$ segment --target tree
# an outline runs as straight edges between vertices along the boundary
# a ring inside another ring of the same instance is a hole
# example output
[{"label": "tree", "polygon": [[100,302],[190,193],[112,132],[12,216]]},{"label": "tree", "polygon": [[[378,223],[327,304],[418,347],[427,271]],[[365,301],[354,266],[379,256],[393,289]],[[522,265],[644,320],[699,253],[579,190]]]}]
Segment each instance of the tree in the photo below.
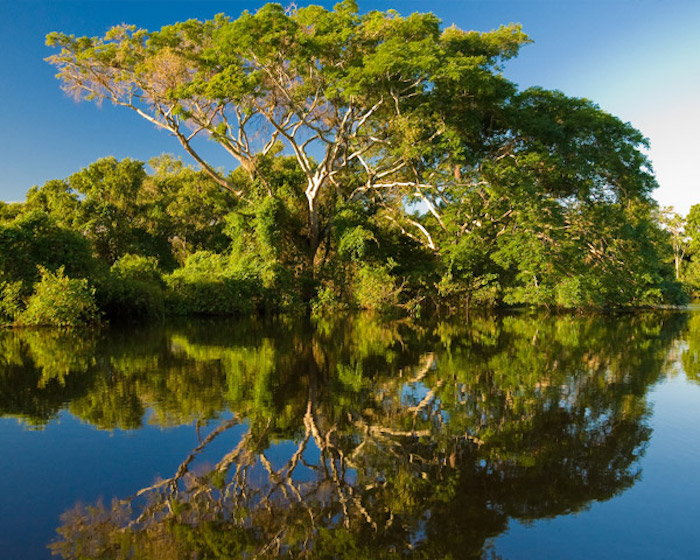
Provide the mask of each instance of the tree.
[{"label": "tree", "polygon": [[138,198],[146,207],[141,218],[145,223],[146,229],[157,238],[167,239],[178,262],[183,262],[188,255],[199,250],[223,251],[228,247],[229,239],[224,235],[225,219],[234,204],[233,196],[229,192],[222,189],[209,177],[167,154],[163,154],[147,162],[155,172],[146,178]]},{"label": "tree", "polygon": [[28,192],[23,212],[39,211],[46,212],[61,226],[80,234],[89,241],[96,256],[110,265],[126,254],[135,253],[158,258],[162,267],[171,268],[197,250],[224,250],[229,243],[224,233],[225,219],[233,203],[231,194],[218,188],[210,178],[168,155],[163,155],[151,160],[150,164],[155,173],[148,175],[143,162],[127,158],[120,161],[113,157],[102,158],[65,179],[48,181],[40,187],[32,187]]},{"label": "tree", "polygon": [[10,221],[15,218],[21,213],[22,209],[22,203],[6,203],[0,200],[0,223],[7,221]]},{"label": "tree", "polygon": [[[62,49],[48,60],[57,67],[65,88],[79,97],[97,101],[107,100],[131,109],[150,122],[174,135],[186,150],[216,182],[243,200],[250,198],[250,190],[240,188],[206,162],[197,151],[195,139],[204,133],[216,141],[254,178],[258,188],[269,191],[269,180],[259,162],[280,141],[293,152],[306,180],[303,190],[307,203],[306,235],[309,261],[312,267],[325,230],[331,225],[327,214],[336,199],[351,201],[369,195],[382,197],[390,220],[406,223],[432,249],[436,249],[431,234],[418,221],[396,215],[405,196],[416,196],[435,213],[435,187],[439,165],[455,162],[470,144],[480,144],[488,107],[497,105],[515,88],[499,75],[501,62],[516,55],[520,46],[529,40],[516,25],[485,33],[465,32],[452,27],[441,32],[439,20],[433,14],[414,14],[404,19],[394,11],[359,14],[354,0],[344,0],[331,12],[315,5],[286,12],[277,4],[267,4],[255,14],[245,12],[236,21],[223,16],[204,22],[192,20],[150,32],[130,26],[113,27],[103,38],[80,38],[60,33],[49,34],[47,43]],[[353,172],[362,176],[359,186],[346,179]],[[449,115],[459,105],[458,117]]]},{"label": "tree", "polygon": [[680,280],[681,276],[681,267],[687,248],[687,239],[685,235],[685,221],[683,217],[674,211],[673,207],[667,207],[661,210],[660,216],[662,225],[670,235],[673,254],[673,260],[676,280]]},{"label": "tree", "polygon": [[682,277],[684,283],[689,291],[696,296],[700,288],[700,205],[696,204],[691,207],[683,225],[686,238],[684,247],[685,251],[685,260]]},{"label": "tree", "polygon": [[81,236],[72,231],[58,225],[52,217],[40,211],[33,211],[19,216],[11,222],[0,224],[0,281],[21,282],[25,290],[29,290],[34,282],[39,281],[38,265],[54,272],[64,265],[67,274],[72,277],[83,278],[90,276],[94,269],[94,262],[90,254],[89,246]]},{"label": "tree", "polygon": [[148,210],[144,201],[140,197],[146,175],[142,162],[129,159],[118,161],[113,156],[99,160],[75,173],[65,180],[52,180],[40,187],[34,187],[27,193],[27,210],[40,210],[48,213],[62,226],[77,232],[89,241],[96,256],[110,265],[127,252],[141,252],[163,256],[163,248],[156,246],[167,244],[165,240],[156,240],[148,231]]},{"label": "tree", "polygon": [[689,212],[685,219],[684,230],[688,238],[688,252],[694,255],[700,254],[700,204],[696,204],[691,207]]},{"label": "tree", "polygon": [[[362,288],[364,266],[389,267],[389,257],[398,263],[391,273],[405,303],[428,300],[437,305],[448,299],[459,305],[502,302],[568,307],[646,305],[673,300],[679,293],[662,255],[660,230],[652,218],[655,206],[649,195],[657,185],[643,149],[649,145],[640,132],[587,100],[537,88],[521,91],[501,75],[502,65],[530,41],[517,24],[482,33],[445,28],[432,13],[401,17],[396,11],[360,13],[354,0],[345,0],[330,10],[313,6],[286,11],[275,3],[233,19],[220,15],[209,21],[190,20],[150,32],[130,26],[116,26],[103,37],[80,37],[52,32],[46,41],[61,50],[47,59],[58,68],[64,88],[79,98],[125,106],[175,136],[211,179],[233,196],[230,233],[239,241],[256,238],[271,264],[294,271],[295,279],[313,288],[299,290],[308,301],[324,282],[323,298],[355,297],[351,286]],[[215,169],[198,152],[199,137],[213,138],[240,166],[229,175]],[[410,269],[418,261],[423,273],[420,278]]]}]

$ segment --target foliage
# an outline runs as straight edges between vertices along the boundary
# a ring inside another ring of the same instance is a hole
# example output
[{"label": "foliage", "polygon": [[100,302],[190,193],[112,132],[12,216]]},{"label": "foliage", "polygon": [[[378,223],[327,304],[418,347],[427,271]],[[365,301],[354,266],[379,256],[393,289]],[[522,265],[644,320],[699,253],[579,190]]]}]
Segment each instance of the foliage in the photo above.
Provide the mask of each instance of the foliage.
[{"label": "foliage", "polygon": [[146,318],[162,317],[165,311],[165,284],[155,258],[136,255],[126,254],[119,259],[113,264],[108,273],[98,277],[96,284],[96,293],[99,306],[109,318],[117,317]]},{"label": "foliage", "polygon": [[228,191],[222,189],[205,174],[196,170],[171,156],[164,154],[149,161],[149,165],[155,172],[144,180],[142,197],[148,206],[151,224],[149,228],[153,233],[168,240],[172,257],[161,261],[169,264],[174,260],[180,264],[192,253],[202,250],[221,252],[228,248],[229,241],[224,234],[225,218],[234,206],[234,200]]},{"label": "foliage", "polygon": [[488,248],[488,240],[478,234],[462,235],[455,243],[448,246],[442,256],[442,267],[443,273],[436,285],[440,305],[453,309],[463,307],[467,309],[471,306],[482,307],[494,306],[499,300],[501,292],[498,280],[499,276],[494,269],[489,259]]},{"label": "foliage", "polygon": [[[307,267],[316,268],[319,249],[329,235],[337,202],[351,203],[368,197],[378,198],[385,213],[399,229],[410,226],[432,246],[431,236],[418,222],[401,217],[400,199],[422,193],[420,186],[429,181],[430,169],[447,160],[460,142],[473,143],[480,134],[481,113],[490,111],[515,89],[498,74],[502,62],[516,55],[520,46],[529,40],[516,25],[486,33],[466,32],[453,28],[441,32],[439,21],[431,14],[414,14],[406,19],[391,11],[359,15],[357,5],[348,0],[330,11],[314,6],[286,12],[277,4],[266,5],[255,14],[245,13],[235,20],[220,16],[209,22],[190,21],[150,32],[127,26],[115,27],[102,38],[77,38],[59,33],[48,35],[47,42],[62,49],[48,60],[57,66],[66,89],[92,100],[108,99],[133,110],[174,135],[212,178],[244,203],[259,203],[255,192],[277,197],[274,181],[265,162],[280,141],[292,149],[301,180],[291,184],[294,199],[303,201],[297,220],[304,226],[295,232],[304,242]],[[208,134],[231,154],[251,177],[248,185],[221,174],[203,160],[191,142],[197,134]],[[449,118],[462,102],[461,118]]]},{"label": "foliage", "polygon": [[138,224],[142,214],[140,205],[135,204],[137,193],[145,176],[142,163],[128,159],[119,162],[112,157],[101,159],[63,181],[50,181],[40,188],[32,188],[27,195],[27,207],[39,209],[49,213],[63,225],[81,233],[89,242],[97,257],[111,265],[115,260],[128,251],[141,252],[150,250],[142,242],[145,236]]},{"label": "foliage", "polygon": [[[572,308],[611,308],[683,302],[683,296],[668,248],[671,241],[659,224],[658,210],[649,196],[656,185],[641,133],[589,101],[538,88],[521,90],[502,76],[502,66],[530,41],[517,24],[482,33],[442,27],[435,15],[416,13],[404,18],[394,11],[360,14],[355,1],[347,0],[328,10],[314,5],[285,11],[276,3],[234,19],[221,15],[209,21],[192,20],[149,31],[122,24],[101,37],[78,37],[52,32],[46,42],[60,50],[50,57],[66,90],[92,101],[112,100],[174,135],[203,170],[198,173],[166,155],[150,162],[155,174],[148,176],[139,162],[102,160],[64,181],[50,183],[30,194],[27,203],[53,213],[82,216],[75,224],[109,265],[126,252],[154,256],[169,270],[199,250],[218,254],[211,279],[198,278],[191,263],[170,277],[172,294],[182,294],[180,311],[274,310],[312,301],[315,308],[415,306],[453,309],[506,304]],[[199,154],[195,138],[207,134],[240,164],[232,173],[216,169]]]},{"label": "foliage", "polygon": [[27,301],[26,309],[19,315],[18,323],[22,325],[35,326],[78,327],[97,322],[101,317],[95,301],[95,290],[91,287],[86,279],[73,279],[66,276],[63,267],[54,272],[39,266],[41,279],[34,287],[34,291]]},{"label": "foliage", "polygon": [[354,294],[357,305],[362,309],[374,310],[381,313],[395,310],[399,304],[399,298],[402,288],[391,274],[394,263],[390,262],[383,266],[377,266],[365,265],[359,268],[355,279]]},{"label": "foliage", "polygon": [[326,286],[321,288],[320,288],[311,303],[311,311],[312,315],[319,318],[328,315],[332,315],[346,311],[349,309],[348,304],[344,302],[341,298],[335,291],[332,286]]},{"label": "foliage", "polygon": [[0,281],[0,326],[13,323],[18,318],[25,308],[23,297],[23,284],[21,281],[11,282]]},{"label": "foliage", "polygon": [[673,244],[679,248],[674,252],[680,261],[678,266],[681,277],[688,291],[695,297],[700,293],[700,204],[694,204],[683,221],[679,217],[674,220],[678,234],[674,236],[674,241],[679,240]]},{"label": "foliage", "polygon": [[165,278],[168,290],[168,301],[169,311],[176,314],[201,314],[218,315],[242,313],[247,314],[257,310],[263,298],[263,288],[258,277],[248,269],[235,269],[229,256],[207,252],[197,252],[189,257],[181,267]]},{"label": "foliage", "polygon": [[110,266],[117,260],[127,254],[138,254],[158,259],[166,268],[172,268],[194,250],[206,248],[221,250],[226,249],[226,240],[222,232],[224,216],[230,211],[231,202],[211,180],[170,156],[163,155],[149,162],[155,173],[148,175],[142,162],[128,159],[117,161],[114,157],[103,158],[63,180],[52,180],[39,187],[34,187],[28,191],[25,212],[35,210],[48,213],[58,225],[77,232],[88,241],[93,252],[101,261]]},{"label": "foliage", "polygon": [[112,274],[120,278],[135,280],[156,285],[162,285],[163,279],[156,259],[152,257],[145,257],[140,255],[126,254],[114,263],[110,270]]},{"label": "foliage", "polygon": [[47,214],[37,211],[31,211],[16,218],[12,221],[0,225],[0,278],[8,282],[22,282],[25,294],[31,290],[31,286],[39,279],[38,266],[43,267],[48,270],[54,271],[63,266],[68,275],[76,277],[87,277],[94,271],[94,264],[88,246],[80,235],[60,226]]},{"label": "foliage", "polygon": [[39,211],[32,211],[25,213],[21,213],[11,220],[0,224],[0,324],[9,324],[19,321],[27,305],[27,300],[41,277],[40,270],[48,272],[63,270],[71,277],[88,277],[94,274],[96,268],[87,243],[79,234],[59,226],[53,218]]},{"label": "foliage", "polygon": [[7,203],[0,200],[0,223],[11,221],[17,217],[22,211],[23,207],[22,203]]}]

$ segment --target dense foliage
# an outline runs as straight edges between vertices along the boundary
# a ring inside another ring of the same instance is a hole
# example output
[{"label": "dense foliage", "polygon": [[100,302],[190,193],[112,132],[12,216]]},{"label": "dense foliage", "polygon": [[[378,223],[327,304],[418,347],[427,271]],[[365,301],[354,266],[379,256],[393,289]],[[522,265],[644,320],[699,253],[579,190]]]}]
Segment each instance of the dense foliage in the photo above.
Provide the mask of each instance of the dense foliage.
[{"label": "dense foliage", "polygon": [[[66,89],[81,99],[115,102],[174,135],[202,170],[198,171],[167,155],[154,159],[149,172],[142,162],[105,158],[65,179],[30,189],[25,204],[0,206],[0,244],[7,228],[25,231],[30,214],[51,224],[45,235],[66,235],[66,247],[77,247],[78,237],[88,245],[94,261],[92,270],[72,271],[74,255],[23,253],[22,260],[5,259],[0,264],[4,292],[16,294],[19,280],[27,297],[38,264],[53,269],[64,264],[68,275],[92,280],[102,309],[141,315],[275,311],[308,306],[318,313],[356,307],[385,311],[401,308],[416,313],[443,307],[458,309],[488,305],[537,305],[568,308],[610,308],[683,302],[673,236],[649,194],[657,186],[645,153],[646,141],[632,126],[601,110],[593,102],[538,88],[521,91],[502,75],[502,66],[530,41],[515,24],[485,33],[444,28],[432,13],[402,17],[394,11],[360,14],[354,1],[345,0],[330,11],[314,5],[289,11],[270,3],[254,14],[179,23],[151,32],[128,26],[115,27],[103,37],[87,38],[52,32],[47,43],[61,49],[50,59]],[[196,139],[204,134],[224,148],[238,165],[233,172],[213,168],[198,152]],[[157,274],[139,279],[110,268],[129,254],[157,261]],[[35,242],[51,247],[54,242],[34,235]]]},{"label": "dense foliage", "polygon": [[83,326],[96,322],[99,318],[99,311],[94,300],[94,288],[89,287],[87,279],[70,279],[65,276],[62,266],[55,273],[40,267],[41,279],[34,287],[34,293],[28,298],[26,308],[19,316],[19,323],[23,325],[29,325],[63,327],[74,327]]},{"label": "dense foliage", "polygon": [[700,293],[700,203],[692,206],[687,216],[684,218],[672,212],[667,216],[666,225],[673,239],[674,259],[676,263],[677,276],[682,280],[692,294],[697,297]]}]

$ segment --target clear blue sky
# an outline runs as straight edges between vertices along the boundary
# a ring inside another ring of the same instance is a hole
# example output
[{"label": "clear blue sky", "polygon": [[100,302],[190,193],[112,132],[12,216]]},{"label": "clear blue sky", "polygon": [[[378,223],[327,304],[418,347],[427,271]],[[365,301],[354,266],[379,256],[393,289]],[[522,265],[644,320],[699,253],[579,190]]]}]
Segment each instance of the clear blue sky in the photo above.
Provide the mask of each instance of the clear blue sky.
[{"label": "clear blue sky", "polygon": [[[596,101],[601,107],[638,127],[651,141],[651,157],[661,186],[654,195],[663,206],[672,205],[683,213],[700,200],[700,34],[700,0],[455,0],[411,1],[359,0],[361,10],[396,8],[401,13],[433,11],[448,25],[454,23],[462,29],[488,30],[511,22],[520,22],[535,43],[524,48],[519,57],[508,64],[505,75],[523,87],[538,85]],[[100,158],[110,155],[146,160],[165,151],[184,156],[175,140],[125,109],[76,102],[61,92],[54,68],[42,60],[53,52],[44,45],[45,34],[55,30],[81,35],[102,35],[112,24],[129,23],[150,29],[191,18],[208,18],[219,12],[235,17],[244,9],[254,10],[265,2],[251,0],[222,2],[197,1],[61,1],[0,0],[0,201],[22,200],[27,189],[50,179],[64,177]],[[217,166],[231,166],[231,162],[213,146],[206,150]],[[330,7],[335,2],[315,1]]]}]

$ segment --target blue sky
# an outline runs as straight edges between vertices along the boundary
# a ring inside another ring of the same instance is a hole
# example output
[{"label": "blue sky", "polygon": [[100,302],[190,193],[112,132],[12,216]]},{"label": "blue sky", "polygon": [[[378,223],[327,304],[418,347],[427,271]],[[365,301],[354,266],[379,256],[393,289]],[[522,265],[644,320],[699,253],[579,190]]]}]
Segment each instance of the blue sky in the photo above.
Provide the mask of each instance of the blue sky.
[{"label": "blue sky", "polygon": [[[401,13],[433,11],[448,25],[454,23],[462,29],[488,30],[511,22],[519,22],[535,43],[525,47],[518,58],[508,63],[506,75],[522,87],[537,85],[596,101],[601,107],[638,127],[651,141],[650,154],[661,186],[654,194],[662,206],[673,205],[683,213],[700,200],[700,35],[696,29],[700,20],[700,0],[457,0],[409,1],[359,0],[361,10],[396,8]],[[222,12],[235,17],[244,9],[254,10],[265,2],[251,1],[210,2],[206,1],[62,1],[0,0],[0,201],[22,200],[28,187],[65,176],[107,155],[145,160],[164,152],[185,156],[175,140],[128,111],[105,104],[77,103],[61,91],[53,67],[42,60],[53,51],[44,45],[45,34],[55,30],[81,35],[102,35],[112,24],[129,23],[150,29],[191,18],[207,18]],[[233,163],[213,145],[206,152],[217,166],[229,166]],[[315,1],[329,7],[335,2]]]}]

